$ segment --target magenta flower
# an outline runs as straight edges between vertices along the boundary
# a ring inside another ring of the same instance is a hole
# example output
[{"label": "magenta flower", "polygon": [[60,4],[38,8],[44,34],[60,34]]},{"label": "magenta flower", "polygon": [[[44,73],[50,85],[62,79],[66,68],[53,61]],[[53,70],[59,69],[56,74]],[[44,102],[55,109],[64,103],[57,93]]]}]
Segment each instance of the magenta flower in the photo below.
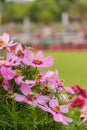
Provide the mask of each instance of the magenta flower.
[{"label": "magenta flower", "polygon": [[81,106],[85,105],[85,99],[83,98],[77,97],[77,98],[73,100],[70,106],[73,108],[79,107],[83,107]]},{"label": "magenta flower", "polygon": [[49,111],[53,116],[55,121],[57,122],[61,122],[65,125],[68,125],[68,122],[72,122],[72,119],[67,117],[62,114],[63,113],[67,113],[68,111],[68,105],[63,105],[59,106],[59,103],[57,99],[51,99],[49,102],[50,111]]},{"label": "magenta flower", "polygon": [[81,97],[87,98],[87,94],[86,90],[82,88],[78,85],[77,84],[71,87],[74,91],[75,94],[79,94],[83,96]]}]

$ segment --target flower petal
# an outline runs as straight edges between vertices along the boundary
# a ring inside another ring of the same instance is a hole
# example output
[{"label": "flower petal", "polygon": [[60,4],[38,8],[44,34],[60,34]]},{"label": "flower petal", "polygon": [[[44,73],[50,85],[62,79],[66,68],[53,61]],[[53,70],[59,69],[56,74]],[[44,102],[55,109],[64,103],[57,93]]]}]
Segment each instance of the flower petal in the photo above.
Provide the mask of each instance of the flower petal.
[{"label": "flower petal", "polygon": [[60,107],[60,111],[64,113],[67,113],[68,111],[68,106],[66,105],[61,105]]},{"label": "flower petal", "polygon": [[23,102],[25,98],[25,96],[20,94],[14,93],[14,100],[18,102]]},{"label": "flower petal", "polygon": [[59,105],[58,100],[59,99],[51,99],[49,102],[50,107],[53,108],[54,108],[54,107]]}]

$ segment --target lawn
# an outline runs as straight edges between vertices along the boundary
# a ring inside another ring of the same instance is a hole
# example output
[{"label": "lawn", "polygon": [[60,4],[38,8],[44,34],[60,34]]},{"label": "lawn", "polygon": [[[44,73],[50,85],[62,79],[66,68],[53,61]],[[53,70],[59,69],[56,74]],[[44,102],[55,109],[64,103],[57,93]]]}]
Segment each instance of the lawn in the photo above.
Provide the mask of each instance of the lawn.
[{"label": "lawn", "polygon": [[78,84],[82,86],[83,88],[87,88],[87,51],[48,51],[44,52],[46,56],[48,55],[52,55],[54,58],[54,64],[52,68],[50,69],[54,70],[58,70],[59,74],[59,78],[64,80],[65,81],[65,85],[70,86],[72,86],[74,84]]}]

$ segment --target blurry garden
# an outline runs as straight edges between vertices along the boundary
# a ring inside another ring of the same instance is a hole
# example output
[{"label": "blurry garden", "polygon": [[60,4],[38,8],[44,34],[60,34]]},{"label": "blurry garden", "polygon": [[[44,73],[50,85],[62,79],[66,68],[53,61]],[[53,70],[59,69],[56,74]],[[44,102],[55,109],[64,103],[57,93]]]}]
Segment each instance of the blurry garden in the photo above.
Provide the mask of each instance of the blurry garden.
[{"label": "blurry garden", "polygon": [[29,45],[31,44],[38,49],[42,48],[47,49],[53,50],[58,49],[56,50],[67,49],[85,49],[87,48],[86,44],[87,46],[87,14],[86,16],[87,8],[87,4],[86,0],[76,0],[78,1],[72,0],[43,0],[45,1],[39,0],[30,0],[30,2],[27,0],[0,0],[2,1],[0,4],[0,33],[5,32],[7,32],[15,37],[24,44]]},{"label": "blurry garden", "polygon": [[87,130],[87,73],[87,16],[87,0],[0,0],[0,109],[0,129],[3,130],[66,130]]}]

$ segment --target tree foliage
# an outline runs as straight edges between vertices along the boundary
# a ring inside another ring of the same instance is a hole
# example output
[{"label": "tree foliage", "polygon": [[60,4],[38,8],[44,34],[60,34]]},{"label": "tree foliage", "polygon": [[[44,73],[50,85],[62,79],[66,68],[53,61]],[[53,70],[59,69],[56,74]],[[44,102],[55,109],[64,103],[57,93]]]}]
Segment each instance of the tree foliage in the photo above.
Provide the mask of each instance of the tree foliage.
[{"label": "tree foliage", "polygon": [[[52,23],[50,22],[61,20],[61,14],[64,12],[68,12],[69,15],[74,14],[73,16],[76,18],[77,14],[78,16],[80,15],[81,17],[81,15],[85,16],[87,11],[87,2],[84,0],[85,1],[77,0],[35,0],[34,2],[24,3],[7,3],[7,5],[5,7],[4,11],[6,11],[7,16],[9,20],[22,21],[26,16],[30,18],[33,21],[37,22]],[[1,2],[3,2],[6,0],[1,0]],[[76,15],[75,13],[76,11]]]}]

